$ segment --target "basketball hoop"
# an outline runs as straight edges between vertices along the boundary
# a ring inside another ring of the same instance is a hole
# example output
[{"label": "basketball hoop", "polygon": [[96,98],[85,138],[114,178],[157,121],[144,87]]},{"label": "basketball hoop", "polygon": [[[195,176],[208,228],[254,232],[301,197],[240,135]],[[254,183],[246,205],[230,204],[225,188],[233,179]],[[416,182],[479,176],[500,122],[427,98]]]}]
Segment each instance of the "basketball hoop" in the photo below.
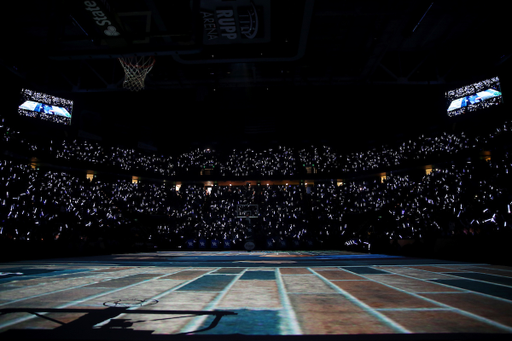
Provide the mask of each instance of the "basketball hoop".
[{"label": "basketball hoop", "polygon": [[138,91],[144,89],[144,82],[147,75],[152,68],[155,63],[155,58],[152,56],[136,56],[132,57],[124,57],[118,58],[125,72],[125,79],[123,85],[123,87],[132,91]]}]

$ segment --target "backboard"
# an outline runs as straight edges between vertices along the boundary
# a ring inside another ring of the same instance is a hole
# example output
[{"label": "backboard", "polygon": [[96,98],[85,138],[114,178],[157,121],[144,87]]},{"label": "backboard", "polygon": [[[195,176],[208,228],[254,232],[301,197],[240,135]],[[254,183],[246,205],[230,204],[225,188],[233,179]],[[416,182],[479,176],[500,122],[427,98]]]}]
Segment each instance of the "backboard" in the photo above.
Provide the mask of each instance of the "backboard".
[{"label": "backboard", "polygon": [[246,204],[244,205],[238,205],[237,208],[237,218],[251,218],[249,219],[255,218],[259,218],[259,212],[258,205],[256,204]]}]

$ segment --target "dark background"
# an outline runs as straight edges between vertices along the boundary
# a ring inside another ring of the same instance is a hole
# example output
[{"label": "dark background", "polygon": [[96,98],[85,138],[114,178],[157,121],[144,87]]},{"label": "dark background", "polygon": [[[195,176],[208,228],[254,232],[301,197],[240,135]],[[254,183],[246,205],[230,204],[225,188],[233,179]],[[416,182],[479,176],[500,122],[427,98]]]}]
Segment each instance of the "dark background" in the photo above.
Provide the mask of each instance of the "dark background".
[{"label": "dark background", "polygon": [[[136,146],[141,142],[165,152],[176,153],[196,147],[230,148],[234,146],[301,145],[326,143],[343,150],[363,150],[371,146],[425,134],[464,129],[477,131],[497,120],[507,119],[511,48],[508,35],[510,27],[503,4],[475,4],[464,1],[337,1],[315,0],[310,19],[303,56],[292,62],[246,62],[182,64],[168,56],[159,56],[146,81],[146,90],[131,93],[121,87],[123,72],[116,58],[104,60],[55,60],[51,58],[55,53],[66,54],[74,46],[89,46],[59,1],[32,1],[15,3],[12,19],[5,28],[4,54],[0,57],[1,67],[3,116],[31,133],[74,137],[86,132],[114,144]],[[446,116],[444,91],[494,76],[500,76],[505,103],[500,109],[452,119]],[[23,87],[75,100],[71,127],[59,127],[18,117],[19,94]],[[110,0],[113,10],[120,12],[131,10],[150,10],[161,16],[169,31],[174,27],[165,18],[167,2],[158,0],[118,1]],[[273,8],[273,19],[305,15],[304,9],[283,1],[283,6]],[[76,45],[57,45],[53,40],[72,42]],[[231,47],[216,47],[228,56]],[[180,1],[182,11],[188,7],[188,1]],[[95,73],[109,83],[103,85]],[[279,52],[278,42],[273,42],[275,51]],[[152,27],[152,34],[161,33]],[[299,31],[289,33],[295,37]]]}]

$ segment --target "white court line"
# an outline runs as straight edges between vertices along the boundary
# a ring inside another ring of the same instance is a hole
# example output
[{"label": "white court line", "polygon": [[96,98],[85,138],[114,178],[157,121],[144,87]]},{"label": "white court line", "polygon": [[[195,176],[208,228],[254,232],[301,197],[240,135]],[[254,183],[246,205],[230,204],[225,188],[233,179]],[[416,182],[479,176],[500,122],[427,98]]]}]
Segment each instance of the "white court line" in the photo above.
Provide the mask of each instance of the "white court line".
[{"label": "white court line", "polygon": [[[512,273],[512,268],[510,269],[495,268],[491,267],[485,267],[481,265],[477,265],[479,266],[474,266],[472,267],[482,268],[490,270],[494,270],[507,272]],[[510,276],[503,276],[506,277],[510,278]]]},{"label": "white court line", "polygon": [[[437,279],[440,280],[467,280],[485,283],[488,284],[500,286],[508,288],[512,288],[512,286],[510,285],[503,284],[492,282],[487,281],[479,279],[471,278],[460,276],[453,276],[457,278],[451,279]],[[444,284],[442,283],[435,282],[433,283],[440,284]]]},{"label": "white court line", "polygon": [[[47,276],[53,278],[57,278],[60,280],[53,281],[49,283],[45,282],[36,284],[27,284],[26,286],[18,287],[8,287],[10,288],[1,292],[3,293],[7,293],[12,290],[17,290],[29,288],[33,288],[39,286],[50,285],[55,282],[63,282],[71,280],[78,278],[86,278],[98,276],[103,273],[93,273],[94,270],[91,270],[76,272],[78,274],[82,274],[87,272],[91,272],[87,276],[71,277],[76,273],[72,273],[65,277],[60,277],[64,275],[62,274],[54,276]],[[38,277],[34,276],[26,276],[29,277],[34,277],[27,279],[19,279],[15,281],[29,281],[35,279],[46,277],[46,276],[42,276]],[[48,293],[55,293],[63,290],[67,290],[71,288],[61,289]],[[7,304],[14,303],[17,301],[9,301],[11,302],[0,304],[0,306]],[[39,296],[38,295],[27,297],[30,298]],[[2,284],[7,284],[10,282],[3,282]],[[26,298],[22,298],[21,300],[28,299]],[[95,284],[92,282],[88,284]],[[104,279],[103,277],[99,279]],[[80,287],[79,285],[75,287]],[[45,294],[38,294],[43,295]]]},{"label": "white court line", "polygon": [[[325,292],[287,292],[288,295],[325,295],[332,294],[332,292],[327,292],[323,291]],[[368,282],[367,280],[366,282]]]},{"label": "white court line", "polygon": [[[423,300],[451,310],[460,314],[477,320],[505,330],[512,333],[512,328],[494,321],[477,315],[451,306],[419,295],[413,292],[409,292],[405,290],[389,285],[385,283],[379,282],[370,278],[367,279],[375,282],[396,290],[403,292],[407,294],[412,295]],[[363,277],[367,278],[365,275],[360,275]],[[445,285],[449,288],[451,286]]]},{"label": "white court line", "polygon": [[[449,270],[457,270],[457,267],[475,266],[488,265],[488,264],[483,263],[479,263],[457,264],[430,264],[426,263],[428,264],[400,264],[378,265],[367,265],[365,266],[370,266],[377,269],[379,268],[392,267],[406,267],[423,266],[427,266],[443,268]],[[345,266],[339,266],[344,268],[347,267],[359,267],[362,265],[349,265]],[[455,266],[455,268],[450,268],[445,266]],[[424,270],[422,269],[417,269],[420,270]],[[427,271],[429,270],[425,270],[423,271]]]},{"label": "white court line", "polygon": [[380,311],[453,311],[454,309],[449,308],[445,308],[439,307],[441,308],[375,308],[375,310]]},{"label": "white court line", "polygon": [[[213,272],[218,270],[220,268],[216,268],[214,269],[209,271],[192,279],[186,281],[172,288],[161,293],[150,298],[146,298],[146,300],[158,300],[163,297],[183,287],[200,278]],[[111,319],[108,319],[95,325],[93,326],[95,327],[99,327],[105,325],[109,323]],[[184,270],[178,270],[178,271],[160,276],[157,278],[164,277],[183,271]],[[140,307],[132,307],[126,309],[128,310],[137,310],[140,308],[144,308],[144,306]],[[118,315],[115,317],[116,319],[125,315],[128,315],[123,313],[123,314]],[[186,271],[191,271],[188,267]]]},{"label": "white court line", "polygon": [[[492,284],[508,287],[508,288],[512,288],[512,285],[503,284],[492,282],[486,281],[486,280],[471,278],[462,276],[454,275],[449,275],[454,277],[457,279],[465,279],[482,282]],[[494,276],[508,279],[512,280],[512,277],[496,275],[492,274],[488,274],[479,272],[471,271],[465,272],[467,273],[473,273],[485,275]]]},{"label": "white court line", "polygon": [[[492,298],[509,303],[511,302],[511,300],[479,292],[461,288],[447,284],[443,283],[435,282],[431,280],[427,280],[414,277],[410,276],[404,274],[394,273],[394,275],[401,276],[412,279],[420,281],[427,283],[440,285],[449,288],[453,288],[464,293],[471,293],[482,296]],[[494,284],[496,283],[492,283],[483,281],[475,279],[471,279],[463,277],[456,277],[448,280],[458,280],[465,279],[480,282],[484,282],[490,284]],[[369,279],[382,284],[386,283],[378,281],[375,277],[375,279]],[[365,275],[359,275],[362,277],[367,278]],[[508,286],[502,285],[503,286],[509,288]],[[404,292],[411,293],[409,292],[404,290]],[[444,293],[443,291],[438,293]],[[376,275],[379,276],[381,275]]]},{"label": "white court line", "polygon": [[[411,271],[412,270],[418,271],[417,270],[423,271],[428,273],[444,275],[445,276],[454,277],[450,279],[463,279],[474,280],[488,283],[493,284],[500,285],[508,287],[512,287],[511,285],[508,285],[491,282],[488,282],[484,280],[469,278],[461,276],[458,276],[457,273],[476,273],[484,275],[495,276],[503,278],[511,279],[512,281],[512,277],[495,274],[491,274],[480,272],[473,270],[464,270],[464,272],[451,272],[451,274],[446,273],[442,273],[428,270],[420,269],[416,269],[411,267]],[[401,275],[401,273],[397,273],[392,270],[384,270],[387,271],[392,272],[392,274],[396,274]],[[442,278],[433,278],[433,280],[436,279],[443,280]]]},{"label": "white court line", "polygon": [[[99,280],[98,281],[94,281],[87,283],[62,289],[52,291],[27,297],[14,300],[4,303],[0,304],[0,306],[19,302],[25,300],[40,297],[46,295],[53,294],[64,291],[69,290],[80,288],[86,286],[104,282],[102,281],[106,278],[102,277],[97,279]],[[119,279],[130,276],[133,276],[133,274],[125,274],[127,275],[111,278],[114,279]],[[62,281],[62,282],[74,280],[71,277],[70,279],[66,279]],[[94,274],[96,275],[91,275],[91,277],[97,276],[99,274]],[[22,287],[20,287],[16,289],[22,289]],[[28,286],[31,287],[35,287],[33,286]],[[88,277],[90,276],[85,276]]]},{"label": "white court line", "polygon": [[327,279],[318,273],[313,271],[312,269],[308,268],[309,270],[313,272],[328,285],[336,291],[341,294],[351,302],[358,306],[381,321],[385,322],[389,326],[396,331],[403,333],[410,333],[412,332],[394,321],[371,307],[340,288],[332,283]]},{"label": "white court line", "polygon": [[[221,291],[219,293],[203,310],[210,311],[214,309],[216,305],[220,302],[231,288],[242,276],[247,270],[246,269],[239,273],[233,276],[233,280]],[[209,316],[207,315],[203,315],[195,318],[180,330],[180,333],[191,333],[199,329],[199,328]]]},{"label": "white court line", "polygon": [[281,324],[280,327],[282,335],[302,335],[302,331],[294,310],[288,297],[284,283],[282,276],[278,268],[275,269],[276,275],[276,280],[281,303],[284,309],[283,315],[284,314],[283,318],[289,323],[285,324]]},{"label": "white court line", "polygon": [[[167,276],[168,274],[149,279],[126,286],[108,291],[89,296],[85,298],[67,303],[53,308],[55,309],[59,309],[68,307],[77,304],[90,300],[119,291],[153,280],[158,278]],[[36,318],[37,316],[30,314],[29,316],[23,317],[9,321],[0,324],[0,330],[15,324],[26,321],[30,319]],[[89,283],[83,285],[69,288],[44,294],[33,296],[29,298],[33,298],[68,290],[74,289],[93,284],[95,283]],[[131,276],[131,274],[129,275],[118,278],[121,278]],[[22,300],[12,301],[15,302]],[[45,312],[41,314],[46,314]],[[96,282],[97,283],[101,282]]]},{"label": "white court line", "polygon": [[[462,290],[460,291],[455,292],[451,291],[445,291],[427,292],[414,292],[417,294],[464,294],[473,293],[472,291],[468,290]],[[381,284],[383,284],[382,282]]]}]

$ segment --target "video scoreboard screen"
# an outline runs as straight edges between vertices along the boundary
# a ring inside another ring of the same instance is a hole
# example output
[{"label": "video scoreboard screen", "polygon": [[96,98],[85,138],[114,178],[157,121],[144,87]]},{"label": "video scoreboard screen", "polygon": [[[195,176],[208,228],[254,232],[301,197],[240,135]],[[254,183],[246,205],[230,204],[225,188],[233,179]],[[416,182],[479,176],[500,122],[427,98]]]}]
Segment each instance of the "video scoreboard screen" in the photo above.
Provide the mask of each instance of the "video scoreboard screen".
[{"label": "video scoreboard screen", "polygon": [[73,101],[68,99],[61,98],[47,94],[27,89],[22,89],[21,92],[20,103],[18,109],[18,113],[23,116],[31,117],[60,124],[69,125],[71,124],[71,120],[73,108]]},{"label": "video scoreboard screen", "polygon": [[447,112],[448,116],[453,117],[467,113],[480,110],[503,103],[500,81],[498,77],[495,77],[485,80],[445,92],[445,96],[447,101]]}]

